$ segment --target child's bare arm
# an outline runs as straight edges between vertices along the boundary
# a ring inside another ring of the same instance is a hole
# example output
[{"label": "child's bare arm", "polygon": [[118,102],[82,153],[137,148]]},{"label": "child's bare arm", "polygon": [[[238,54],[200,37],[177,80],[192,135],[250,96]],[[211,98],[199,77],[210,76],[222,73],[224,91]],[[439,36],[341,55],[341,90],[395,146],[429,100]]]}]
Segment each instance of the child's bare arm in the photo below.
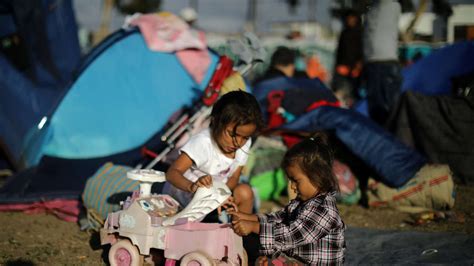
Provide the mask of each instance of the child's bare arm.
[{"label": "child's bare arm", "polygon": [[181,153],[177,159],[173,162],[166,173],[166,180],[176,187],[185,191],[194,193],[197,189],[197,185],[192,182],[184,177],[183,174],[191,167],[193,162],[189,156],[185,153]]},{"label": "child's bare arm", "polygon": [[239,180],[243,166],[239,166],[229,178],[226,184],[229,188],[229,189],[233,191],[233,190],[237,185],[239,182]]}]

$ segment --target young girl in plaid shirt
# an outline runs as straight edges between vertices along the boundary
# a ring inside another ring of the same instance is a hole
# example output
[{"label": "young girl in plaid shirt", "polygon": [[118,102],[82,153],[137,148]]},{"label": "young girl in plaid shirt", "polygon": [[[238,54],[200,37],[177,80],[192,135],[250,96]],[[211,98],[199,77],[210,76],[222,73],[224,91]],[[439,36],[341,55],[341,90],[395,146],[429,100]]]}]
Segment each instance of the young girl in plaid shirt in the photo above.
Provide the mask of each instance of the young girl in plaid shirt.
[{"label": "young girl in plaid shirt", "polygon": [[344,236],[345,225],[340,216],[336,204],[335,194],[338,189],[338,184],[332,170],[333,156],[326,135],[317,132],[313,137],[306,139],[292,147],[285,155],[282,164],[288,178],[291,183],[291,187],[297,195],[296,199],[292,200],[285,208],[274,213],[254,215],[228,210],[233,219],[232,223],[234,231],[241,236],[246,236],[252,233],[259,234],[260,252],[263,256],[258,259],[259,264],[264,265],[269,257],[275,259],[291,261],[298,261],[303,264],[318,265],[324,264],[339,265],[343,264],[344,260],[345,243]]}]

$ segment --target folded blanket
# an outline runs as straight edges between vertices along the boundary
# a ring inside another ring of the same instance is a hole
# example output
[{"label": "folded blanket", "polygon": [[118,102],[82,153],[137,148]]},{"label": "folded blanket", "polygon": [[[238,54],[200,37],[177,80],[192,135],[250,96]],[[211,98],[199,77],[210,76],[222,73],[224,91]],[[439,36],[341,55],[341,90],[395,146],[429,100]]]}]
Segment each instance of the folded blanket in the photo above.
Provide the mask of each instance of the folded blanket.
[{"label": "folded blanket", "polygon": [[176,55],[183,66],[197,83],[201,83],[204,78],[211,61],[207,48],[205,34],[201,31],[190,28],[188,24],[174,14],[167,12],[161,12],[154,14],[136,14],[127,18],[124,25],[125,29],[131,26],[138,26],[144,38],[146,43],[150,50],[164,52],[176,52]]}]

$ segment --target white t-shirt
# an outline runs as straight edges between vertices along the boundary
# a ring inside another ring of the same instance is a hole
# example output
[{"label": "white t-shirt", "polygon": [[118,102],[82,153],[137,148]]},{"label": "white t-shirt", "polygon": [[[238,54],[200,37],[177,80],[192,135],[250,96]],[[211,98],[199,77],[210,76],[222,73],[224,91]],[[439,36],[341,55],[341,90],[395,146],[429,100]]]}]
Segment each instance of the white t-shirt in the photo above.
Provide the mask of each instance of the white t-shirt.
[{"label": "white t-shirt", "polygon": [[[190,138],[190,140],[181,148],[180,153],[184,152],[192,159],[193,163],[190,169],[189,169],[184,173],[184,177],[193,182],[197,181],[199,177],[206,175],[211,175],[214,181],[220,181],[226,183],[231,176],[239,166],[245,165],[247,161],[251,143],[250,139],[239,149],[235,153],[235,157],[233,158],[226,157],[221,151],[215,142],[212,140],[209,127],[198,133]],[[192,194],[176,188],[168,183],[166,184],[163,192],[172,196],[183,205],[186,205],[192,199]]]}]

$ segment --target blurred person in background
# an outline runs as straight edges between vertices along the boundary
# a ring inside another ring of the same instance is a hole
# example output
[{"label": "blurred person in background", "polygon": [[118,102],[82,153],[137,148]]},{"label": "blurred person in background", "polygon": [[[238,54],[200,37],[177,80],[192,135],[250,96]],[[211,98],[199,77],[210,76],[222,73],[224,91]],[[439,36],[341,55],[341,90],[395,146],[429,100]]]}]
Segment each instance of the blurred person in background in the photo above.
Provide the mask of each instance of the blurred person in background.
[{"label": "blurred person in background", "polygon": [[268,68],[263,75],[255,80],[254,85],[262,81],[273,78],[282,76],[291,77],[308,77],[304,71],[298,71],[296,68],[296,64],[297,54],[295,50],[284,46],[278,46],[274,52],[271,57],[270,64]]},{"label": "blurred person in background", "polygon": [[363,34],[364,71],[363,76],[367,92],[368,110],[370,116],[373,120],[382,125],[384,124],[390,110],[396,103],[400,95],[400,88],[402,81],[401,72],[401,66],[398,60],[398,22],[401,12],[401,6],[397,1],[391,0],[376,0],[367,13],[364,25]]},{"label": "blurred person in background", "polygon": [[309,78],[319,78],[322,82],[326,83],[328,80],[328,75],[326,70],[322,63],[320,61],[319,57],[315,54],[310,54],[306,59],[306,74],[307,74]]},{"label": "blurred person in background", "polygon": [[358,90],[363,57],[362,42],[362,31],[360,15],[353,10],[348,10],[344,17],[344,28],[340,35],[336,55],[336,62],[335,73],[332,86],[335,93],[343,95],[342,98],[348,98],[344,101],[351,105],[358,96]]}]

